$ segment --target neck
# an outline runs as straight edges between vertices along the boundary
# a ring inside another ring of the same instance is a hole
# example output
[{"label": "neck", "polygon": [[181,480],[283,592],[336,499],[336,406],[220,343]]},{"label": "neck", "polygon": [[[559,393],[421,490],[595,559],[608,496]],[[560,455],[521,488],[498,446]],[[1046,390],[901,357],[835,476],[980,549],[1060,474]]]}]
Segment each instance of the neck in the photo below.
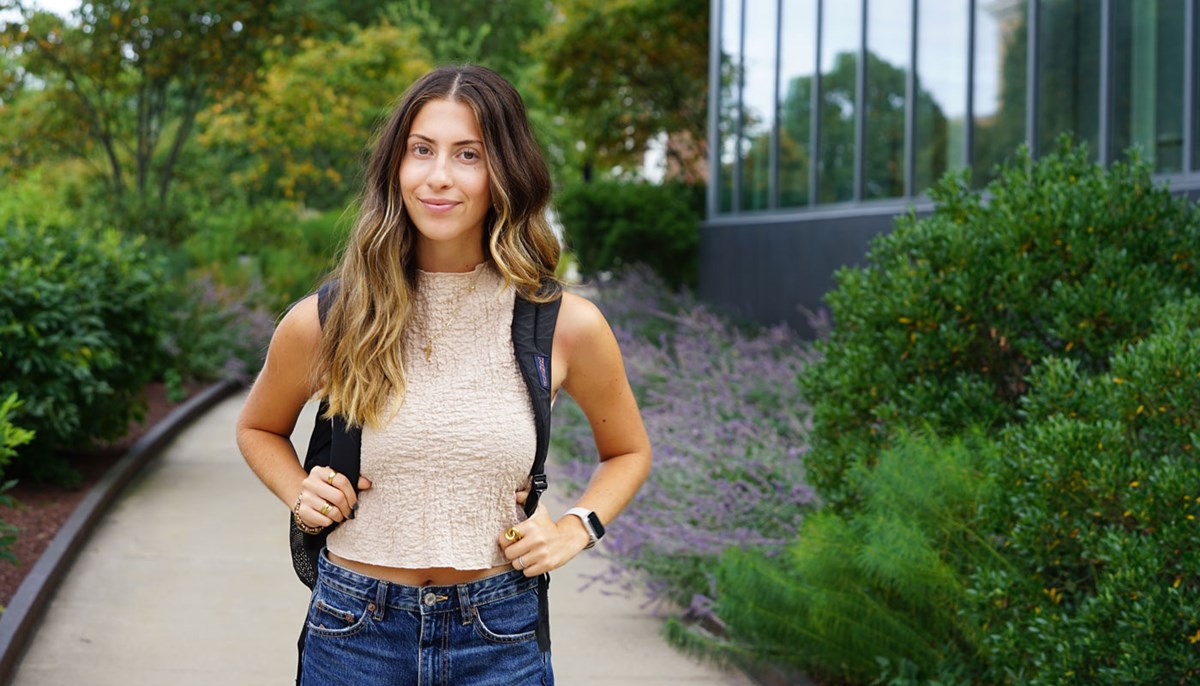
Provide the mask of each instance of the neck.
[{"label": "neck", "polygon": [[416,265],[418,269],[427,272],[470,272],[484,260],[483,248],[477,241],[467,247],[461,244],[450,245],[424,240],[420,240],[416,247]]}]

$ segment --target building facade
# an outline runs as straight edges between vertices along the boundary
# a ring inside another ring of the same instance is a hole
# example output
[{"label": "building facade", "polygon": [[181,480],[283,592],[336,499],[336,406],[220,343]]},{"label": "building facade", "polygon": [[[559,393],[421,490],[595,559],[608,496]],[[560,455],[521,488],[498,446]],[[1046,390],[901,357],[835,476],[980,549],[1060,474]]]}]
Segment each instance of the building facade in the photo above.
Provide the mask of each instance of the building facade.
[{"label": "building facade", "polygon": [[710,159],[707,217],[700,230],[700,292],[706,300],[740,317],[767,323],[785,321],[806,333],[808,312],[818,312],[838,266],[861,263],[870,238],[891,228],[893,217],[910,209],[928,212],[927,188],[947,171],[968,169],[977,188],[990,181],[995,167],[1024,143],[1035,155],[1053,148],[1057,137],[1066,132],[1087,143],[1093,159],[1106,164],[1137,151],[1173,189],[1194,194],[1200,189],[1200,69],[1195,44],[1200,0],[711,0],[709,149]]}]

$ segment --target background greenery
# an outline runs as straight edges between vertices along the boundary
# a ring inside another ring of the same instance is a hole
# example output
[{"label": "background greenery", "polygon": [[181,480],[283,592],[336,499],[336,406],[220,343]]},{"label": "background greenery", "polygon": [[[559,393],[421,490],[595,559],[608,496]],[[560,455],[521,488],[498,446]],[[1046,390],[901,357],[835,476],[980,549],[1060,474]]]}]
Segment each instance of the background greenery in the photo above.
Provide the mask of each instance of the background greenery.
[{"label": "background greenery", "polygon": [[[816,353],[784,330],[744,327],[716,316],[691,298],[706,152],[708,6],[696,0],[463,0],[215,2],[93,2],[66,19],[0,0],[21,18],[0,26],[0,255],[0,471],[71,481],[68,453],[125,431],[146,382],[162,382],[177,396],[189,381],[255,374],[277,315],[312,289],[336,258],[353,214],[360,164],[375,124],[413,78],[437,63],[475,61],[497,68],[520,89],[555,178],[557,208],[569,248],[617,333],[655,445],[659,468],[610,540],[614,579],[641,585],[682,611],[668,632],[680,645],[737,663],[763,660],[835,683],[932,684],[1186,683],[1200,676],[1200,575],[1196,446],[1200,438],[1199,221],[1193,207],[1151,183],[1148,168],[1135,161],[1104,171],[1069,142],[1037,162],[1013,152],[1011,131],[996,129],[976,159],[1011,161],[979,175],[991,181],[984,196],[961,174],[935,184],[931,217],[901,217],[893,233],[874,242],[865,268],[843,270],[829,299],[838,325]],[[564,400],[555,444],[581,483],[593,460],[585,418]],[[649,146],[663,147],[668,182],[650,184],[635,171]],[[805,128],[793,105],[812,84],[798,80],[785,98],[783,120]],[[834,63],[831,94],[850,71]],[[0,557],[13,533],[0,522]],[[933,131],[947,125],[933,108]],[[657,274],[630,267],[648,261]]]},{"label": "background greenery", "polygon": [[[667,145],[672,177],[693,180],[704,163],[707,14],[694,0],[598,3],[569,0],[361,1],[291,0],[263,3],[240,0],[81,3],[65,17],[45,12],[22,0],[0,0],[0,224],[0,397],[9,399],[3,407],[0,474],[70,483],[79,480],[70,456],[122,435],[143,410],[142,388],[161,382],[175,399],[192,383],[224,377],[251,378],[261,364],[275,318],[314,287],[335,262],[354,215],[362,164],[375,127],[409,84],[436,64],[470,61],[493,67],[519,88],[560,190],[601,183],[615,202],[626,196],[671,203],[672,210],[650,225],[623,200],[625,228],[600,253],[581,235],[579,266],[590,275],[667,250],[658,263],[676,283],[694,280],[695,187],[673,186],[669,194],[639,178],[637,171],[650,139],[690,141],[689,148]],[[635,62],[616,36],[638,40],[652,58]]]},{"label": "background greenery", "polygon": [[678,642],[725,659],[762,658],[842,683],[1014,684],[1187,683],[1200,676],[1200,579],[1197,569],[1200,464],[1195,457],[1200,430],[1200,213],[1188,201],[1151,182],[1149,166],[1135,160],[1105,170],[1090,162],[1087,148],[1062,140],[1057,152],[1034,162],[1022,151],[987,185],[987,202],[964,175],[947,176],[934,187],[934,214],[898,218],[894,232],[873,241],[866,267],[842,270],[830,301],[837,325],[819,348],[825,355],[800,376],[814,419],[805,473],[828,506],[806,523],[784,554],[729,551],[715,572],[718,616],[729,633],[724,641],[676,626]]}]

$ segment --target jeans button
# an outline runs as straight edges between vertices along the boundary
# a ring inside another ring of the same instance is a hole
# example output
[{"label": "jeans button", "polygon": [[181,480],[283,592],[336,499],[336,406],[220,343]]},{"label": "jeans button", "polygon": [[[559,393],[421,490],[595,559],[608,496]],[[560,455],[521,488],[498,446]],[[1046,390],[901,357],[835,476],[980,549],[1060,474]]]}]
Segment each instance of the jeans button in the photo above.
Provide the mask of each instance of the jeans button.
[{"label": "jeans button", "polygon": [[431,592],[426,593],[423,599],[424,604],[431,607],[436,604],[437,598],[435,594]]}]

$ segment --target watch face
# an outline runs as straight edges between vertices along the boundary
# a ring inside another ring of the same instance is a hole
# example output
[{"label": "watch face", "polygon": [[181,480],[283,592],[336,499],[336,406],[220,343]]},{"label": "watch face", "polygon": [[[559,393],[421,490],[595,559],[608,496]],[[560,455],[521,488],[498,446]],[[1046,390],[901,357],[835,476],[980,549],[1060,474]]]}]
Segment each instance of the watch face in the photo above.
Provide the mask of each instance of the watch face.
[{"label": "watch face", "polygon": [[590,526],[597,541],[605,535],[605,529],[598,516],[594,512],[590,512],[587,517]]}]

